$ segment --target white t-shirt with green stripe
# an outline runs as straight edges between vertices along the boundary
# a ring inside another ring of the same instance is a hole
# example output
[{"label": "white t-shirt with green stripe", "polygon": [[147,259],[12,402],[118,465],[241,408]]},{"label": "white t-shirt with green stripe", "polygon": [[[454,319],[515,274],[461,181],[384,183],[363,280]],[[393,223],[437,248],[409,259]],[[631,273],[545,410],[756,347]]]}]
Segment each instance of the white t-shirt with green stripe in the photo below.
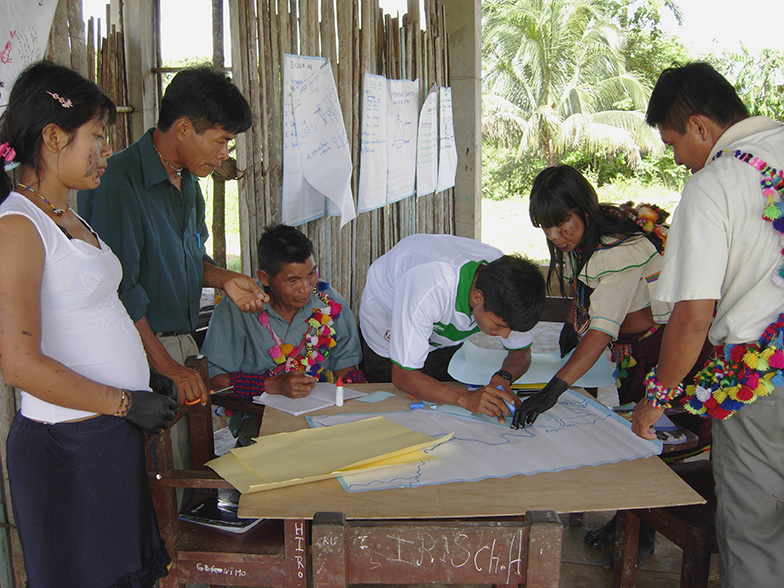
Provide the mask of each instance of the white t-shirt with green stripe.
[{"label": "white t-shirt with green stripe", "polygon": [[[498,249],[474,240],[448,235],[417,234],[405,238],[371,265],[362,296],[359,315],[362,333],[369,347],[380,356],[389,358],[401,367],[414,370],[422,368],[429,352],[438,347],[457,345],[473,334],[479,331],[469,306],[469,293],[477,267],[481,264],[493,261],[504,254]],[[512,331],[508,338],[500,339],[505,348],[512,350],[526,348],[532,344],[532,334]]]}]

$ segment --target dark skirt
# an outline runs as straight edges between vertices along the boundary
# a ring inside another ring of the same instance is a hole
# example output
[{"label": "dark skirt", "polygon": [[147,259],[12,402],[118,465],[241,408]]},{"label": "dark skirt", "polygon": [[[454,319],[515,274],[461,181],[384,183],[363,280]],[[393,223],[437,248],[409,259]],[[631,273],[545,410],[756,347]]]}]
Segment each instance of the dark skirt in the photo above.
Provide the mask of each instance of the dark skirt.
[{"label": "dark skirt", "polygon": [[157,579],[165,576],[170,559],[159,532],[148,481],[142,431],[123,418],[104,416],[73,423],[42,424],[16,414],[7,441],[7,459],[13,511],[21,543],[29,588],[151,588]]}]

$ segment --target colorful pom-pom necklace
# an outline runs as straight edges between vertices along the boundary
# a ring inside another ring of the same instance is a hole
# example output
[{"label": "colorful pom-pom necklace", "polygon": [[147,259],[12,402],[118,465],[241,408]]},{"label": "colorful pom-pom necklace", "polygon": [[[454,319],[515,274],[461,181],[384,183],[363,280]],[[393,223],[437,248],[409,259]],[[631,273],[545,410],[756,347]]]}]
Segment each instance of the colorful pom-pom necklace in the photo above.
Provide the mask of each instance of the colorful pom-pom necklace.
[{"label": "colorful pom-pom necklace", "polygon": [[[783,256],[784,254],[784,201],[781,200],[784,193],[784,172],[771,166],[761,159],[741,150],[725,150],[717,151],[712,160],[729,155],[742,162],[746,163],[760,172],[762,177],[760,183],[762,194],[767,200],[761,216],[771,223],[773,228],[779,233],[779,245]],[[772,276],[772,280],[779,288],[784,288],[784,260],[782,260],[776,273]]]},{"label": "colorful pom-pom necklace", "polygon": [[[685,409],[693,414],[721,420],[729,418],[746,405],[753,403],[759,397],[768,395],[775,387],[784,386],[784,312],[767,327],[758,341],[750,344],[728,344],[717,347],[715,355],[695,377],[695,385],[686,386]],[[779,234],[779,243],[784,256],[784,203],[781,198],[784,191],[784,173],[769,165],[761,159],[741,150],[721,150],[715,154],[712,160],[729,155],[759,171],[761,175],[760,186],[766,202],[762,215]],[[784,288],[784,259],[771,279],[779,288]]]},{"label": "colorful pom-pom necklace", "polygon": [[318,376],[325,370],[322,365],[328,356],[332,348],[336,346],[334,320],[338,318],[342,310],[342,305],[329,298],[326,293],[329,283],[319,281],[314,288],[313,292],[325,306],[312,309],[312,313],[307,321],[308,328],[298,346],[283,342],[273,330],[266,311],[259,312],[258,319],[261,325],[267,328],[275,344],[269,349],[269,353],[276,365],[268,375],[276,375],[282,372],[300,371],[309,375]]}]

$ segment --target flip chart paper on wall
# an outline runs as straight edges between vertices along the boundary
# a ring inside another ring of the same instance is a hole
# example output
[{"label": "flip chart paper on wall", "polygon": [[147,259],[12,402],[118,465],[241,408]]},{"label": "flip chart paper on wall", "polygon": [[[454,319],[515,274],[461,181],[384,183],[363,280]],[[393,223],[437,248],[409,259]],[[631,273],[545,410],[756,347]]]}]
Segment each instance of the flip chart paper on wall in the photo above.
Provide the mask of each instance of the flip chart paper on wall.
[{"label": "flip chart paper on wall", "polygon": [[[342,475],[338,480],[350,492],[408,487],[534,474],[648,457],[660,454],[662,446],[660,442],[644,440],[632,433],[628,422],[591,398],[567,390],[552,409],[540,415],[534,424],[520,431],[436,410],[414,410],[383,414],[388,419],[430,436],[436,436],[445,431],[455,432],[451,442],[424,451],[436,459],[370,472],[359,472]],[[356,419],[366,418],[366,414],[308,417],[311,427],[333,426]]]},{"label": "flip chart paper on wall", "polygon": [[314,429],[306,429],[257,438],[253,446],[234,449],[229,453],[206,464],[242,492],[252,492],[308,482],[337,476],[343,471],[361,468],[383,467],[411,460],[422,460],[419,450],[439,444],[449,439],[451,435],[443,435],[437,439],[416,432],[382,417],[372,417],[337,426]]},{"label": "flip chart paper on wall", "polygon": [[58,0],[39,0],[34,2],[29,0],[4,0],[0,5],[0,23],[3,23],[0,32],[0,115],[5,111],[14,82],[24,68],[43,57]]},{"label": "flip chart paper on wall", "polygon": [[366,73],[364,77],[363,92],[362,127],[358,206],[359,212],[365,212],[385,205],[387,187],[386,183],[387,169],[387,82],[386,78],[374,74]]},{"label": "flip chart paper on wall", "polygon": [[[483,385],[487,384],[493,375],[500,367],[507,354],[506,350],[481,348],[467,340],[454,355],[448,367],[448,373],[458,381],[466,384]],[[514,384],[523,384],[544,383],[549,381],[566,362],[570,355],[562,359],[558,351],[546,354],[532,353],[532,360],[530,368]],[[579,387],[598,387],[614,385],[613,370],[612,365],[603,354],[588,372],[573,384]]]},{"label": "flip chart paper on wall", "polygon": [[388,143],[387,192],[387,203],[392,203],[413,194],[415,189],[417,130],[419,87],[419,80],[387,80],[387,139]]},{"label": "flip chart paper on wall", "polygon": [[323,207],[324,197],[328,200],[329,215],[341,215],[341,228],[356,216],[351,189],[352,164],[349,145],[332,69],[328,63],[324,63],[318,70],[292,90],[292,105],[298,142],[298,147],[304,178],[317,195],[313,197],[320,201]]},{"label": "flip chart paper on wall", "polygon": [[457,166],[457,153],[454,134],[452,100],[451,87],[441,87],[439,91],[439,165],[437,190],[442,191],[454,186],[455,182]]},{"label": "flip chart paper on wall", "polygon": [[331,215],[341,214],[341,227],[356,216],[350,186],[352,163],[341,110],[330,66],[325,58],[285,54],[283,68],[283,134],[284,138],[282,204],[281,209],[282,223],[297,225],[323,216],[327,209]]},{"label": "flip chart paper on wall", "polygon": [[422,196],[436,191],[438,178],[438,150],[439,146],[438,133],[438,93],[437,88],[434,84],[427,96],[420,112],[417,139],[417,195]]},{"label": "flip chart paper on wall", "polygon": [[281,215],[283,224],[296,225],[324,216],[324,197],[305,180],[299,149],[299,142],[293,108],[293,90],[300,85],[327,62],[326,58],[285,54],[283,64],[283,173]]}]

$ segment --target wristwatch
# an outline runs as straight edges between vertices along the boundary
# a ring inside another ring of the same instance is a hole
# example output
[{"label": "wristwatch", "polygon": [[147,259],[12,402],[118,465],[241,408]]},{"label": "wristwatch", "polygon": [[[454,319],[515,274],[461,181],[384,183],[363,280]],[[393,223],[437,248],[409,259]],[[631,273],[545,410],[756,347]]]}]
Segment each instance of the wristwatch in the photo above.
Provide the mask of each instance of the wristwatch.
[{"label": "wristwatch", "polygon": [[497,371],[492,375],[496,375],[508,381],[510,386],[511,386],[514,380],[512,374],[505,370],[502,369]]}]

